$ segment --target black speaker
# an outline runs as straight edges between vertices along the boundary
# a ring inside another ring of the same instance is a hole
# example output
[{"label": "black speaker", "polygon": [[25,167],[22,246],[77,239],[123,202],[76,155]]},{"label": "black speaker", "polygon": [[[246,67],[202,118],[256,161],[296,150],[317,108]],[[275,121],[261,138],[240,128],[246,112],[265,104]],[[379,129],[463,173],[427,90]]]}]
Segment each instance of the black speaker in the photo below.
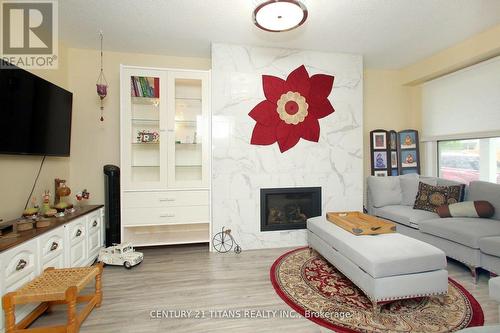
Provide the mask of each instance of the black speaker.
[{"label": "black speaker", "polygon": [[110,246],[116,243],[120,243],[121,239],[120,220],[121,222],[120,203],[120,169],[118,166],[110,165],[105,165],[103,169],[105,177],[105,227],[106,231],[105,236],[105,242],[106,246]]}]

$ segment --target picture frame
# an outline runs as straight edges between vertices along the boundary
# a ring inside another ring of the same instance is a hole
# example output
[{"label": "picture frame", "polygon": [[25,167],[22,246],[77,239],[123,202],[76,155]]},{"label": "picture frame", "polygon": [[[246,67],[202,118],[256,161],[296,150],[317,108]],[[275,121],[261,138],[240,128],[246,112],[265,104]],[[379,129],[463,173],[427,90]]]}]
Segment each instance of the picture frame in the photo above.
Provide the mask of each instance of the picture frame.
[{"label": "picture frame", "polygon": [[383,150],[387,149],[387,133],[384,131],[376,132],[378,131],[373,131],[372,133],[372,137],[373,149],[376,150],[378,149]]},{"label": "picture frame", "polygon": [[389,132],[389,142],[390,150],[397,150],[397,132],[393,130],[392,130],[390,131]]},{"label": "picture frame", "polygon": [[402,169],[401,174],[403,175],[415,173],[419,173],[417,168],[405,168],[407,169]]},{"label": "picture frame", "polygon": [[385,151],[374,151],[373,154],[373,167],[375,170],[380,169],[388,169],[387,152]]},{"label": "picture frame", "polygon": [[415,149],[411,149],[409,150],[401,150],[400,153],[401,168],[417,168],[419,163],[418,158],[417,150]]},{"label": "picture frame", "polygon": [[391,151],[391,167],[393,170],[398,168],[398,156],[397,151]]},{"label": "picture frame", "polygon": [[379,177],[387,177],[388,175],[388,174],[387,170],[377,170],[374,172],[374,176]]},{"label": "picture frame", "polygon": [[399,144],[399,148],[403,150],[404,149],[417,149],[418,140],[418,136],[417,131],[413,130],[403,130],[405,131],[400,131],[398,134]]}]

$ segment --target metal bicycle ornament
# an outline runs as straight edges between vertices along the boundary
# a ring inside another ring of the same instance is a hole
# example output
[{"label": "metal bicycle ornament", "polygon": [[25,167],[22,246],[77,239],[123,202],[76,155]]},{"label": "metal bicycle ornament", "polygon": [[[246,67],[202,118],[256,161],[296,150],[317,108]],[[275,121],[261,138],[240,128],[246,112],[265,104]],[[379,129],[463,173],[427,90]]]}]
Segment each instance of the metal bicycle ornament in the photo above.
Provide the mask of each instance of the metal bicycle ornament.
[{"label": "metal bicycle ornament", "polygon": [[241,253],[242,249],[240,245],[236,243],[236,242],[231,234],[231,229],[225,229],[225,227],[222,227],[222,231],[214,235],[212,241],[212,245],[215,250],[220,253],[225,253],[232,250],[234,245],[234,252],[237,254]]}]

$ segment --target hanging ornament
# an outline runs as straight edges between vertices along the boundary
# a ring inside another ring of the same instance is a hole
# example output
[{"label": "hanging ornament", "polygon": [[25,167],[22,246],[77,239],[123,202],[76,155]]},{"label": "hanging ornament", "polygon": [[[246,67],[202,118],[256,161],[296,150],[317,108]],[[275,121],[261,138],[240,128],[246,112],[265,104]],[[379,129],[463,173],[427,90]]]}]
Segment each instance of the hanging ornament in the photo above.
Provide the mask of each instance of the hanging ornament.
[{"label": "hanging ornament", "polygon": [[100,110],[101,114],[100,121],[104,121],[103,114],[104,107],[103,106],[103,101],[106,96],[107,96],[107,92],[108,84],[104,74],[103,67],[103,32],[101,31],[99,32],[100,38],[100,73],[96,83],[97,93],[100,99]]}]

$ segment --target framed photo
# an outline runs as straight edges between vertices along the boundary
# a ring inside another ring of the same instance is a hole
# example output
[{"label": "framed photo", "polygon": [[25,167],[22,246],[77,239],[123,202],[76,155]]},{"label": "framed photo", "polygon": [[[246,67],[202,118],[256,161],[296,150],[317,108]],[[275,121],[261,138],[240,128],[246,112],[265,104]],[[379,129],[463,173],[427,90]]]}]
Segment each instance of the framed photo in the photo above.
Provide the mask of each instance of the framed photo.
[{"label": "framed photo", "polygon": [[408,168],[406,169],[402,169],[402,175],[416,173],[418,173],[418,169],[416,168]]},{"label": "framed photo", "polygon": [[373,132],[372,135],[373,145],[373,149],[387,149],[387,136],[386,132]]},{"label": "framed photo", "polygon": [[375,171],[374,174],[374,176],[379,177],[387,177],[388,175],[388,174],[387,170],[378,170],[380,171]]},{"label": "framed photo", "polygon": [[399,136],[400,148],[403,149],[416,149],[417,147],[417,138],[416,131],[401,131],[400,133],[399,131]]},{"label": "framed photo", "polygon": [[373,165],[374,169],[387,169],[388,164],[387,163],[387,152],[385,151],[374,151],[373,154]]},{"label": "framed photo", "polygon": [[390,143],[390,149],[393,150],[397,150],[397,135],[396,131],[391,130],[389,133],[390,137],[389,141]]},{"label": "framed photo", "polygon": [[418,164],[418,158],[417,151],[416,149],[414,150],[402,150],[401,153],[401,167],[404,168],[417,168]]},{"label": "framed photo", "polygon": [[391,151],[391,168],[396,168],[398,167],[397,152],[398,151]]}]

